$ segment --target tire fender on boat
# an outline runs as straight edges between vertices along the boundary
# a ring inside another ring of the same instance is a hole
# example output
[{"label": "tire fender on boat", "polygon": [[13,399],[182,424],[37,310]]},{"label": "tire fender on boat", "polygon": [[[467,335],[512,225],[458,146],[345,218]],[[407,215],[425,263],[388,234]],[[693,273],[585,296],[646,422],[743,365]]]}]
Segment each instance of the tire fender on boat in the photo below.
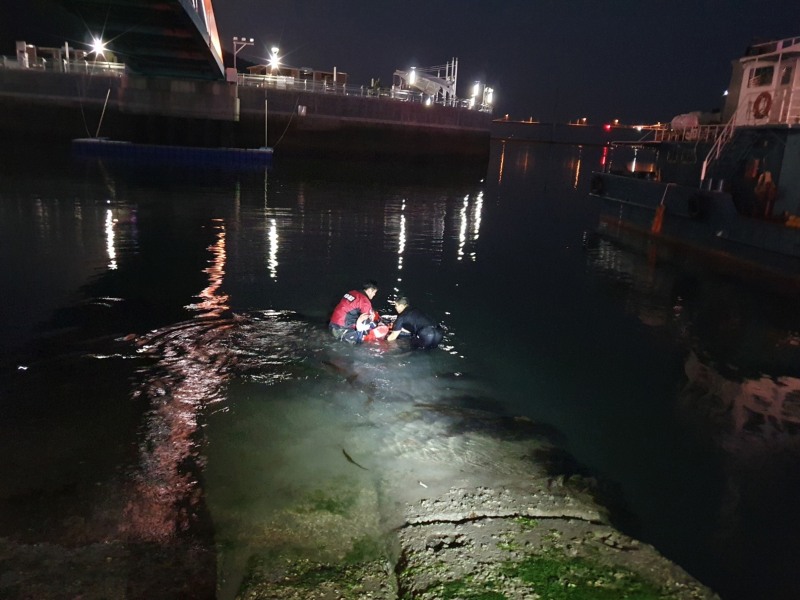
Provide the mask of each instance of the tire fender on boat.
[{"label": "tire fender on boat", "polygon": [[755,118],[760,119],[765,118],[769,113],[772,102],[772,98],[769,92],[766,91],[759,94],[756,98],[753,104],[753,114]]},{"label": "tire fender on boat", "polygon": [[597,174],[592,177],[590,184],[590,190],[592,194],[599,195],[604,195],[605,191],[605,183],[603,177],[599,174]]},{"label": "tire fender on boat", "polygon": [[697,220],[703,219],[706,217],[710,200],[707,195],[698,192],[689,197],[687,201],[687,212],[690,218]]}]

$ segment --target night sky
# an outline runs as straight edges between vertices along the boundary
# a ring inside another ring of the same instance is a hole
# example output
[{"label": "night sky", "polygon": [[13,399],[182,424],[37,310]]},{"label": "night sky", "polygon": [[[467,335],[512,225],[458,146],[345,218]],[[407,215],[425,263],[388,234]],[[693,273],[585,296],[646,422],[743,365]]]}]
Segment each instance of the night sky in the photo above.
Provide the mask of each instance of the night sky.
[{"label": "night sky", "polygon": [[[271,46],[278,46],[285,65],[346,72],[350,83],[361,85],[379,77],[383,85],[390,85],[394,70],[443,64],[456,56],[459,60],[458,95],[467,97],[474,81],[485,82],[496,89],[496,115],[509,114],[511,118],[565,121],[584,117],[595,123],[617,118],[626,123],[654,123],[691,110],[709,111],[721,107],[730,75],[730,64],[750,43],[800,35],[800,2],[796,0],[655,0],[507,0],[503,1],[443,0],[215,0],[214,7],[223,47],[232,50],[232,36],[254,37],[256,46],[244,49],[238,57],[264,63]],[[21,19],[0,19],[0,53],[13,55],[13,40],[23,38],[37,44],[33,30],[53,37],[55,26],[27,25],[24,31],[16,32]],[[2,0],[4,17],[22,2]]]}]

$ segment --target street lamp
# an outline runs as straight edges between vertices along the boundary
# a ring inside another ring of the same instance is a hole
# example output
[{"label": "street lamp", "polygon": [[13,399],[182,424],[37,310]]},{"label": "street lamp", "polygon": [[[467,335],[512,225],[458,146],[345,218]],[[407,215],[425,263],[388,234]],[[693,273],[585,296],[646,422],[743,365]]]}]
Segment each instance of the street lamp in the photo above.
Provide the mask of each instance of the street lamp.
[{"label": "street lamp", "polygon": [[236,57],[241,50],[245,47],[254,45],[254,39],[252,38],[247,39],[243,37],[240,39],[237,37],[233,37],[233,45],[234,49],[233,62],[233,66],[236,70]]},{"label": "street lamp", "polygon": [[280,49],[276,46],[272,46],[271,50],[269,63],[271,71],[274,71],[278,69],[280,64],[278,53]]},{"label": "street lamp", "polygon": [[107,49],[106,44],[100,37],[93,37],[91,45],[91,51],[95,56],[95,61],[102,55],[105,59],[105,54],[104,54]]},{"label": "street lamp", "polygon": [[473,109],[478,101],[478,97],[481,93],[481,84],[479,81],[475,81],[472,92],[469,102],[469,109]]}]

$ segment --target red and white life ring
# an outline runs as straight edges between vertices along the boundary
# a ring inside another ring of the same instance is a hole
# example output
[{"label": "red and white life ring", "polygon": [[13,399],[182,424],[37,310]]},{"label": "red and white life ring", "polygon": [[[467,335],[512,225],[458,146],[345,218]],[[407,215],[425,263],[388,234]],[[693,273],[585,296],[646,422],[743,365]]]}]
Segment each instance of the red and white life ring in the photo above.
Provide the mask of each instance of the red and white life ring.
[{"label": "red and white life ring", "polygon": [[753,104],[753,114],[755,118],[760,119],[767,117],[771,108],[772,98],[768,92],[761,92],[756,98]]}]

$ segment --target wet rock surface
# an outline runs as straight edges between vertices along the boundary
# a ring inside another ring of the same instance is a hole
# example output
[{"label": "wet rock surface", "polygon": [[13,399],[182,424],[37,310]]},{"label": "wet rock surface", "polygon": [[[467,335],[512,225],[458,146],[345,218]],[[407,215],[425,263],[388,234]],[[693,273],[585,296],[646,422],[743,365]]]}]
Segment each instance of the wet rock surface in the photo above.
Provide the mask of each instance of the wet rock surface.
[{"label": "wet rock surface", "polygon": [[[419,599],[464,598],[526,599],[535,598],[712,598],[717,597],[650,547],[624,535],[602,521],[591,507],[582,507],[570,496],[539,495],[526,491],[484,489],[454,490],[447,497],[412,508],[409,523],[399,532],[401,552],[397,570],[398,597]],[[446,509],[437,514],[436,506]]]},{"label": "wet rock surface", "polygon": [[407,507],[406,522],[385,541],[382,559],[348,564],[337,564],[307,560],[253,564],[237,598],[249,600],[274,599],[411,599],[428,600],[454,598],[467,599],[635,598],[714,599],[718,597],[649,546],[619,532],[602,519],[599,511],[566,494],[537,493],[529,489],[492,488],[481,487],[473,489],[453,489],[439,497],[426,499]]},{"label": "wet rock surface", "polygon": [[[577,475],[556,475],[543,459],[553,447],[537,437],[498,441],[487,432],[463,431],[449,444],[459,453],[463,448],[480,449],[474,460],[452,464],[444,451],[407,453],[402,456],[404,468],[376,469],[374,455],[369,470],[347,462],[347,473],[316,481],[313,487],[258,522],[242,520],[240,512],[215,509],[215,549],[188,543],[171,547],[125,543],[27,544],[0,539],[0,597],[17,599],[104,598],[216,598],[220,600],[403,599],[519,600],[572,598],[713,599],[718,597],[652,548],[624,534],[610,524],[608,509],[595,499],[598,487],[594,480]],[[363,461],[357,440],[352,439],[353,455]]]},{"label": "wet rock surface", "polygon": [[[289,563],[272,560],[264,553],[252,563],[236,598],[249,600],[305,598],[439,600],[447,599],[518,600],[572,598],[666,598],[679,600],[716,599],[716,595],[648,545],[627,536],[610,524],[608,509],[597,501],[598,484],[577,474],[554,476],[544,460],[531,460],[531,456],[543,457],[554,448],[537,437],[504,442],[490,441],[496,451],[486,463],[460,464],[456,470],[429,470],[426,481],[417,480],[412,472],[399,482],[396,478],[371,479],[362,472],[360,499],[352,502],[353,510],[342,511],[335,526],[329,516],[321,517],[305,511],[325,545],[316,554],[328,559],[311,559],[306,551],[303,559]],[[485,447],[474,431],[460,435],[471,440],[470,447]],[[331,543],[340,545],[334,553]],[[457,484],[447,488],[447,480]]]},{"label": "wet rock surface", "polygon": [[[192,419],[178,418],[199,387],[201,397],[216,398],[227,381],[214,357],[212,378],[207,375],[207,358],[225,355],[209,342],[198,361],[184,359],[186,347],[172,338],[196,340],[196,329],[186,326],[155,334],[164,373],[143,388],[152,408],[142,468],[104,502],[94,498],[60,504],[58,518],[0,541],[0,599],[90,599],[347,600],[427,600],[606,599],[629,598],[713,599],[717,596],[650,547],[613,528],[609,514],[617,514],[619,498],[573,461],[560,445],[556,431],[525,418],[505,415],[455,369],[429,374],[421,363],[399,392],[385,374],[407,366],[404,354],[361,362],[357,369],[335,368],[333,378],[311,360],[300,377],[265,409],[262,387],[284,379],[255,368],[237,398],[235,416],[217,410],[207,417],[205,456],[194,455]],[[238,347],[225,333],[234,330],[227,321],[215,325],[213,343]],[[264,362],[259,353],[240,348],[238,369],[250,373],[246,356],[259,366]],[[248,329],[242,339],[250,343],[259,337]],[[282,339],[286,323],[275,322]]]}]

